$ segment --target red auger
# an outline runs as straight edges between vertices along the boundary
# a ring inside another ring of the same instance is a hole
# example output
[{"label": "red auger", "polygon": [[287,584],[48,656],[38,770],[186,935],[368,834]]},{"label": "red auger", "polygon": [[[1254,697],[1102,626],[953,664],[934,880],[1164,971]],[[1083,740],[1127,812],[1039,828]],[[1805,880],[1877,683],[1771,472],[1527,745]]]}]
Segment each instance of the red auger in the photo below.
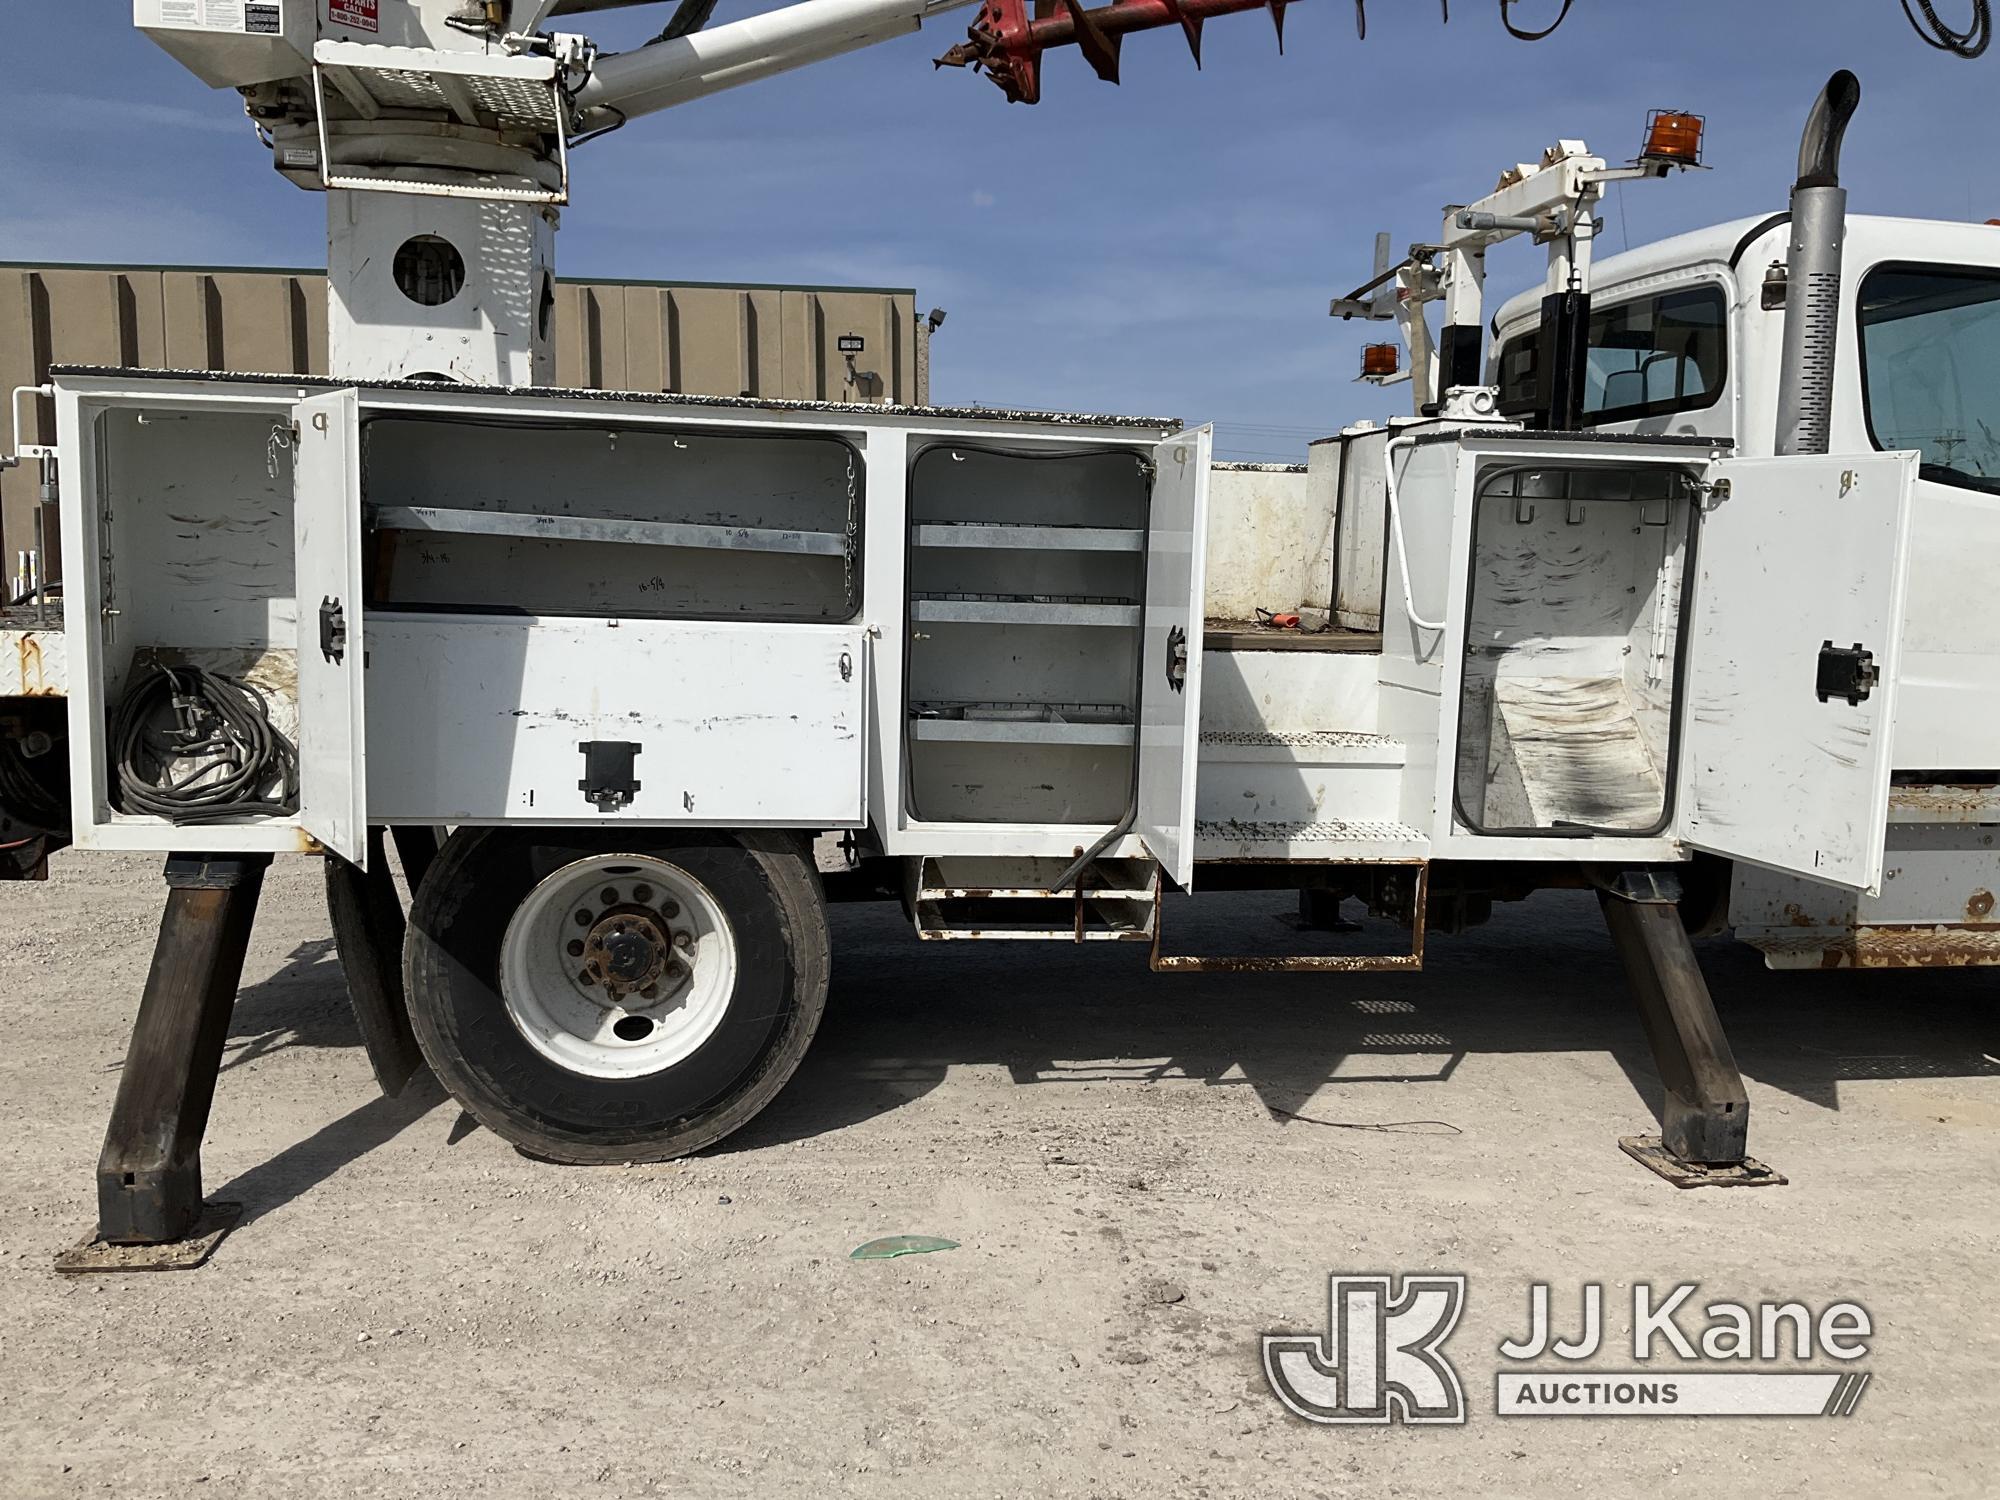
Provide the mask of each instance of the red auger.
[{"label": "red auger", "polygon": [[1033,17],[1028,16],[1027,0],[985,0],[967,38],[935,61],[938,66],[969,66],[990,76],[1012,102],[1037,103],[1040,96],[1039,73],[1041,55],[1046,48],[1075,44],[1100,78],[1115,85],[1119,80],[1119,51],[1124,34],[1172,24],[1180,25],[1199,69],[1202,24],[1209,17],[1257,9],[1270,10],[1282,53],[1284,11],[1291,0],[1121,0],[1086,11],[1077,0],[1034,0]]}]

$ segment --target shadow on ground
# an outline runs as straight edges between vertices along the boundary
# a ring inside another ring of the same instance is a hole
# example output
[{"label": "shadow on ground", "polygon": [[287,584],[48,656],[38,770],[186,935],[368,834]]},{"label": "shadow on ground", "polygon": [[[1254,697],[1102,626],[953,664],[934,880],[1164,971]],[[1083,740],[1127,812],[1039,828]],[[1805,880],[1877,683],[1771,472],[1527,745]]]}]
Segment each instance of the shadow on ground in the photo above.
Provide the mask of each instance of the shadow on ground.
[{"label": "shadow on ground", "polygon": [[[821,1031],[795,1080],[769,1110],[719,1149],[741,1150],[836,1129],[928,1093],[954,1064],[1000,1064],[1020,1086],[1175,1077],[1250,1090],[1282,1124],[1339,1079],[1344,1119],[1371,1122],[1371,1090],[1398,1120],[1416,1114],[1449,1117],[1449,1079],[1469,1053],[1596,1052],[1612,1056],[1656,1116],[1662,1090],[1593,895],[1555,891],[1497,912],[1492,923],[1459,936],[1432,936],[1421,974],[1151,974],[1142,944],[916,943],[893,907],[851,907],[837,911],[834,989]],[[1843,1079],[1997,1074],[1992,976],[1964,971],[1788,973],[1767,971],[1756,953],[1724,940],[1700,944],[1702,963],[1745,1074],[1823,1107],[1837,1109]],[[1259,893],[1211,895],[1167,915],[1176,951],[1339,951],[1348,944],[1394,950],[1406,933],[1301,934],[1284,922],[1289,897]],[[1407,1086],[1431,1084],[1417,1108]]]},{"label": "shadow on ground", "polygon": [[[1250,1090],[1278,1123],[1290,1122],[1336,1078],[1343,1123],[1450,1115],[1449,1081],[1467,1055],[1524,1052],[1608,1053],[1657,1115],[1661,1085],[1592,896],[1554,891],[1497,912],[1492,923],[1459,936],[1433,936],[1421,974],[1151,974],[1143,944],[918,943],[895,906],[855,904],[834,909],[835,967],[828,1012],[799,1074],[768,1110],[717,1150],[739,1152],[818,1135],[888,1111],[931,1092],[954,1065],[998,1065],[1021,1087],[1179,1078]],[[1992,976],[1976,971],[1780,973],[1735,943],[1704,942],[1700,958],[1745,1075],[1834,1110],[1844,1079],[1971,1076],[1999,1072]],[[228,1068],[292,1047],[359,1047],[330,939],[300,944],[280,972],[243,991],[233,1018]],[[407,1127],[444,1098],[426,1075],[400,1101],[373,1100],[228,1186],[263,1213]],[[1407,936],[1386,928],[1349,936],[1297,932],[1283,894],[1218,894],[1168,908],[1176,951],[1328,951],[1357,945],[1392,949]],[[1433,1085],[1413,1103],[1409,1086]]]}]

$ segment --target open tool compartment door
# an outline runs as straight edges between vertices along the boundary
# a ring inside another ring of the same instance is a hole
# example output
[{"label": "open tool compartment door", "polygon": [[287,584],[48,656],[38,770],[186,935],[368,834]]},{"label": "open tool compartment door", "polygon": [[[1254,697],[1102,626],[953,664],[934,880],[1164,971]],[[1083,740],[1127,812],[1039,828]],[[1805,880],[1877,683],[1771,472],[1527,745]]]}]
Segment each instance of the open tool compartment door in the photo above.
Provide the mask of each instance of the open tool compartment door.
[{"label": "open tool compartment door", "polygon": [[1897,453],[1729,459],[1710,464],[1700,522],[1683,721],[1678,833],[1692,847],[1834,885],[1874,891],[1882,877],[1907,567],[1908,520],[1917,456]]},{"label": "open tool compartment door", "polygon": [[363,613],[358,392],[350,388],[300,402],[293,407],[294,517],[296,568],[300,807],[301,826],[326,848],[357,864],[365,864],[367,839],[362,622]]},{"label": "open tool compartment door", "polygon": [[1136,832],[1169,878],[1183,889],[1191,887],[1195,841],[1195,785],[1199,748],[1206,512],[1213,429],[1203,426],[1155,445],[1143,622]]}]

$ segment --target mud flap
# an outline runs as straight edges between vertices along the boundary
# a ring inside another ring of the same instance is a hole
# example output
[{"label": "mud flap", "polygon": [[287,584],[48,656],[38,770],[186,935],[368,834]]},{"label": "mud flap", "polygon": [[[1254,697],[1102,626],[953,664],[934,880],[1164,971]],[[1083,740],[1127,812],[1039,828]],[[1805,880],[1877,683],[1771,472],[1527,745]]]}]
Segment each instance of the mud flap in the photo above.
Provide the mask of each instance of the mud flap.
[{"label": "mud flap", "polygon": [[401,968],[405,925],[403,904],[385,858],[383,829],[374,826],[368,830],[368,867],[366,871],[333,853],[326,855],[327,900],[336,950],[344,972],[348,995],[374,1075],[385,1097],[397,1097],[423,1064],[409,1018]]}]

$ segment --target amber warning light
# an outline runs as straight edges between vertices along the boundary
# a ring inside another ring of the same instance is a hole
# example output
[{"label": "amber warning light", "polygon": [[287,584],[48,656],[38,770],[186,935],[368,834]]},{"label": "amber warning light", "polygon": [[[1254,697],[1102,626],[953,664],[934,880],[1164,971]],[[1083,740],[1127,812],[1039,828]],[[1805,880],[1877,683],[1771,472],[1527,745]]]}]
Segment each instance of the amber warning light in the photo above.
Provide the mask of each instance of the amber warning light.
[{"label": "amber warning light", "polygon": [[1657,161],[1689,166],[1701,164],[1704,117],[1675,110],[1654,110],[1649,116],[1641,160]]},{"label": "amber warning light", "polygon": [[1379,343],[1365,346],[1362,351],[1362,378],[1395,376],[1398,372],[1400,351],[1397,345],[1389,343]]}]

